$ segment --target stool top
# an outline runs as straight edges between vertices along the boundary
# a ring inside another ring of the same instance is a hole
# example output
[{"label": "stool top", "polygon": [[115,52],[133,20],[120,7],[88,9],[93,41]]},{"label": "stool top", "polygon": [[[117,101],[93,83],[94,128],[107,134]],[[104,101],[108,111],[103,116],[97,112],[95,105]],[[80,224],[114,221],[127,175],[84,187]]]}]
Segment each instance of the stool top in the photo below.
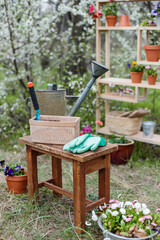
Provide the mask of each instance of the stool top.
[{"label": "stool top", "polygon": [[116,151],[118,148],[119,147],[115,144],[113,144],[107,143],[107,145],[103,147],[99,147],[94,151],[88,151],[84,153],[78,154],[74,154],[68,151],[63,151],[63,145],[58,145],[46,144],[36,143],[31,141],[31,136],[27,136],[19,138],[19,142],[31,147],[31,149],[44,154],[52,155],[58,158],[70,161],[75,160],[80,162],[84,162],[89,161],[95,158],[109,154],[112,152]]}]

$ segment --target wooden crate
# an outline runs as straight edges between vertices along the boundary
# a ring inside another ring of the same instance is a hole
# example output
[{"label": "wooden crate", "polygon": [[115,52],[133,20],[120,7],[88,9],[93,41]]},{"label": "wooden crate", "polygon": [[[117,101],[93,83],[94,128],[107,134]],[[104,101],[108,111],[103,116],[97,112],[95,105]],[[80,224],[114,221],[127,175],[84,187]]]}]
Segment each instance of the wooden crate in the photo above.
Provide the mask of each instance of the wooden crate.
[{"label": "wooden crate", "polygon": [[35,117],[29,120],[31,138],[33,142],[51,144],[65,144],[75,138],[79,136],[80,128],[80,118],[78,117],[58,116],[45,115],[41,115],[40,117],[40,121],[35,120]]}]

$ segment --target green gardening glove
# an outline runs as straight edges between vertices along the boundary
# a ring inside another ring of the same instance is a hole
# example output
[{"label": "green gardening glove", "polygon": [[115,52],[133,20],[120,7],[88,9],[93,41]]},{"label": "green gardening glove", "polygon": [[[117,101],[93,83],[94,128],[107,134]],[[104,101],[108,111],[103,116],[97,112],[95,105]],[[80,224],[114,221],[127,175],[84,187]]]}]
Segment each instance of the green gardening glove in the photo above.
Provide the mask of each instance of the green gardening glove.
[{"label": "green gardening glove", "polygon": [[76,153],[81,153],[85,152],[89,150],[93,151],[97,149],[100,146],[105,146],[106,144],[106,140],[104,138],[100,137],[90,137],[86,139],[83,143],[78,146],[71,149],[71,152]]},{"label": "green gardening glove", "polygon": [[64,145],[63,149],[64,151],[68,151],[77,146],[78,146],[84,142],[87,138],[93,136],[89,134],[85,134],[83,135],[82,135],[72,140],[66,144]]}]

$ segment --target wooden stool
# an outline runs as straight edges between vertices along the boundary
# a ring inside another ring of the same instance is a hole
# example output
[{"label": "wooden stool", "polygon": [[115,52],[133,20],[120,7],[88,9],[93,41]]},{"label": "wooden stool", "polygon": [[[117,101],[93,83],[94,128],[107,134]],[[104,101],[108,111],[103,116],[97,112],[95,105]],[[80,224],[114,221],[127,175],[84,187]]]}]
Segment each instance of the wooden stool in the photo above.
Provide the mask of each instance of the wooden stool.
[{"label": "wooden stool", "polygon": [[[38,197],[38,188],[42,187],[46,187],[52,190],[58,196],[64,195],[74,200],[74,226],[78,228],[76,233],[81,233],[81,229],[85,229],[85,225],[86,213],[87,212],[98,206],[109,202],[110,196],[110,153],[117,150],[117,145],[107,143],[107,146],[103,147],[99,147],[96,151],[90,151],[80,154],[73,154],[69,152],[63,151],[63,145],[50,145],[33,143],[30,136],[19,138],[19,142],[26,144],[27,162],[28,186],[28,191],[29,199],[33,201],[35,196]],[[37,164],[37,156],[42,154],[52,155],[52,179],[50,179],[40,183],[38,183]],[[85,179],[86,175],[91,173],[95,171],[99,171],[99,198],[97,201],[93,201],[86,198],[86,183]],[[73,163],[73,193],[70,192],[62,188],[62,165],[61,163],[62,159]]]}]

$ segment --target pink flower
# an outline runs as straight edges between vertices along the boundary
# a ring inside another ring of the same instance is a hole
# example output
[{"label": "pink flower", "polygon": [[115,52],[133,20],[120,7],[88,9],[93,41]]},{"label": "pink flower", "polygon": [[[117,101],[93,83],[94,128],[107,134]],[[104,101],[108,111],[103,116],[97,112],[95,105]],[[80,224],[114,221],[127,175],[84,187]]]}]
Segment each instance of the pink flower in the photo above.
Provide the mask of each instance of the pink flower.
[{"label": "pink flower", "polygon": [[148,65],[147,64],[146,69],[150,69],[150,66]]},{"label": "pink flower", "polygon": [[152,216],[150,215],[148,215],[143,218],[148,219],[152,220]]},{"label": "pink flower", "polygon": [[89,13],[93,13],[94,9],[94,6],[92,4],[89,9]]},{"label": "pink flower", "polygon": [[95,124],[97,124],[101,126],[103,126],[103,122],[99,120],[97,120],[96,119]]},{"label": "pink flower", "polygon": [[102,11],[97,10],[97,14],[100,16],[102,16],[104,15],[100,12]]},{"label": "pink flower", "polygon": [[156,211],[160,211],[160,208],[157,208]]},{"label": "pink flower", "polygon": [[108,207],[108,208],[112,208],[112,204],[111,203]]},{"label": "pink flower", "polygon": [[133,200],[132,203],[135,204],[133,203],[138,202],[138,200]]},{"label": "pink flower", "polygon": [[152,222],[151,224],[156,227],[158,225],[156,223]]},{"label": "pink flower", "polygon": [[128,215],[129,218],[132,218],[134,216],[132,215]]},{"label": "pink flower", "polygon": [[115,199],[112,199],[108,202],[111,203],[112,203],[116,201]]},{"label": "pink flower", "polygon": [[139,217],[139,221],[143,223],[144,223],[145,218],[143,217],[141,217],[140,219]]},{"label": "pink flower", "polygon": [[131,221],[132,218],[126,218],[125,221],[127,222]]}]

